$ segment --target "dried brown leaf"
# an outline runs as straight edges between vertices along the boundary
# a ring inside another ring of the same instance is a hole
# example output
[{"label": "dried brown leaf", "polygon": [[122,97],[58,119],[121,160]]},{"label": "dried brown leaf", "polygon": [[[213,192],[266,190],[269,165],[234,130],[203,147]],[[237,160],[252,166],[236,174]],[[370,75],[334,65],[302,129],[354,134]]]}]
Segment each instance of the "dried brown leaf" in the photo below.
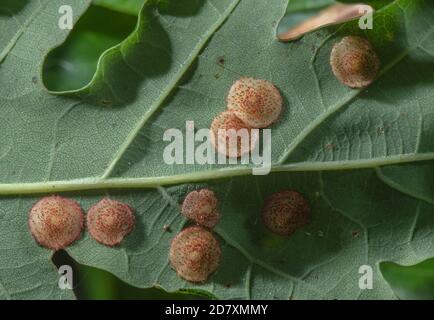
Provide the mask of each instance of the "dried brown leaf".
[{"label": "dried brown leaf", "polygon": [[349,21],[360,17],[374,10],[371,6],[363,4],[335,4],[321,11],[316,15],[291,28],[291,29],[286,32],[279,34],[278,37],[280,41],[292,41],[297,39],[307,33],[328,25],[333,25]]}]

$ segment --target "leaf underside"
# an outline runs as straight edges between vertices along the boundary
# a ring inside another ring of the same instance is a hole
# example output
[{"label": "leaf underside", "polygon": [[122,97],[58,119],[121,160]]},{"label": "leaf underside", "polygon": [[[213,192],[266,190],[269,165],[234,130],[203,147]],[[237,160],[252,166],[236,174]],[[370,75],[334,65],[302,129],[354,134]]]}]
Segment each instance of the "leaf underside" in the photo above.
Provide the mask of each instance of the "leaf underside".
[{"label": "leaf underside", "polygon": [[[138,217],[138,226],[119,248],[105,248],[85,235],[67,251],[78,262],[106,270],[137,287],[160,286],[172,292],[184,287],[206,290],[223,299],[242,298],[294,299],[313,298],[394,298],[393,292],[382,278],[377,263],[386,260],[409,264],[434,256],[431,233],[434,227],[432,181],[424,173],[433,163],[417,161],[434,159],[433,126],[434,4],[424,1],[396,0],[376,12],[373,29],[364,32],[376,48],[382,62],[381,76],[366,90],[353,90],[342,86],[333,76],[328,63],[331,46],[345,34],[361,34],[356,23],[320,30],[287,45],[276,40],[275,29],[287,6],[287,1],[233,0],[177,1],[173,3],[145,1],[135,30],[123,43],[103,53],[92,81],[83,88],[69,92],[48,93],[43,87],[41,72],[46,55],[67,39],[68,31],[57,29],[59,5],[72,5],[76,21],[87,8],[90,1],[68,0],[14,1],[0,3],[0,116],[1,120],[0,169],[0,218],[0,298],[72,298],[71,292],[58,289],[56,271],[50,260],[51,253],[35,244],[27,228],[27,212],[41,193],[62,192],[78,200],[85,210],[106,195],[130,203]],[[281,90],[285,103],[285,112],[272,131],[273,173],[268,176],[250,176],[249,167],[223,165],[165,165],[162,160],[164,147],[163,132],[168,128],[185,129],[185,120],[194,120],[197,128],[207,128],[215,115],[224,110],[227,91],[236,79],[245,75],[270,80]],[[168,264],[167,255],[171,238],[187,224],[179,213],[179,204],[187,192],[206,185],[217,192],[223,219],[215,231],[222,241],[222,264],[204,285],[193,285],[178,278]],[[263,200],[272,193],[289,188],[302,192],[311,203],[313,216],[310,224],[289,238],[279,238],[264,230],[259,217]],[[362,291],[358,285],[360,264],[374,267],[374,289]],[[378,168],[378,166],[415,162],[408,165]],[[172,232],[164,232],[164,225],[170,225]]]}]

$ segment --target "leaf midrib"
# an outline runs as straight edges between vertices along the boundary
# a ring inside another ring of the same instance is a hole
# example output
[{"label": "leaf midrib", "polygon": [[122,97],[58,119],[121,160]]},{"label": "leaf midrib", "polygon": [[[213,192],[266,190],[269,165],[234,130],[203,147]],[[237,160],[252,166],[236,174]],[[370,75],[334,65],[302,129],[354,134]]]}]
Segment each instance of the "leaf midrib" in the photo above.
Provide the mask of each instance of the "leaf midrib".
[{"label": "leaf midrib", "polygon": [[[81,191],[119,189],[132,189],[155,188],[162,186],[190,183],[250,175],[252,174],[252,168],[248,167],[227,167],[229,168],[216,169],[169,176],[134,178],[114,178],[102,179],[98,177],[75,179],[71,180],[0,184],[0,195],[18,195],[48,193],[59,192],[72,192]],[[434,152],[431,153],[398,155],[380,158],[349,161],[305,162],[274,166],[272,167],[271,172],[295,172],[318,171],[329,171],[359,169],[375,168],[387,165],[399,164],[423,161],[434,160]]]}]

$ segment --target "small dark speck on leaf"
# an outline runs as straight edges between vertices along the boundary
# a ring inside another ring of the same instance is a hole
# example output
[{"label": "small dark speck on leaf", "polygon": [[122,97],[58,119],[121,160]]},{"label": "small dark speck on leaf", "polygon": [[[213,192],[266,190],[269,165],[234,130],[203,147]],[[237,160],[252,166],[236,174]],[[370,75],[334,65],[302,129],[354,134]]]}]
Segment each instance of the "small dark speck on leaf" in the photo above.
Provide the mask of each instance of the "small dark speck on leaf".
[{"label": "small dark speck on leaf", "polygon": [[230,288],[231,286],[231,284],[224,284],[225,289],[226,288]]},{"label": "small dark speck on leaf", "polygon": [[223,56],[221,56],[217,58],[217,63],[222,66],[224,66],[225,62],[225,57]]},{"label": "small dark speck on leaf", "polygon": [[332,143],[329,143],[325,144],[325,149],[328,150],[333,150],[335,147],[336,146]]},{"label": "small dark speck on leaf", "polygon": [[358,231],[357,230],[353,230],[352,233],[353,238],[358,238],[360,235]]},{"label": "small dark speck on leaf", "polygon": [[377,130],[377,134],[378,136],[383,135],[386,133],[387,133],[388,129],[387,127],[379,127]]},{"label": "small dark speck on leaf", "polygon": [[37,76],[33,76],[32,78],[32,82],[33,84],[37,84],[38,82],[38,77]]},{"label": "small dark speck on leaf", "polygon": [[171,229],[169,225],[164,225],[163,228],[164,232],[171,232]]}]

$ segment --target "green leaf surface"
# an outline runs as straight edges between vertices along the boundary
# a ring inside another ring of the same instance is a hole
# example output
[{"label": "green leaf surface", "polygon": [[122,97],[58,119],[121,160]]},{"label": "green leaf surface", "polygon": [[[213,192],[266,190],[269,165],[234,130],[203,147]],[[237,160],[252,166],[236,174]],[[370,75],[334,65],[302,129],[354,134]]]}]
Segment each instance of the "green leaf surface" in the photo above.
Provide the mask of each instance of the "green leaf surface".
[{"label": "green leaf surface", "polygon": [[408,164],[392,167],[388,167],[380,169],[378,171],[383,180],[389,185],[404,193],[425,201],[434,205],[434,162],[430,161],[416,164]]},{"label": "green leaf surface", "polygon": [[[2,143],[0,147],[0,193],[5,195],[0,202],[0,233],[3,241],[0,252],[0,282],[6,297],[41,297],[53,295],[42,286],[33,293],[34,280],[23,289],[10,279],[9,274],[21,275],[19,261],[29,262],[29,254],[48,269],[50,253],[36,246],[27,229],[25,216],[39,193],[63,192],[79,201],[85,210],[105,195],[130,203],[138,215],[138,227],[119,248],[107,248],[97,244],[86,235],[67,251],[80,263],[106,270],[137,287],[161,286],[172,292],[186,287],[206,290],[220,298],[394,298],[393,292],[379,274],[377,263],[386,260],[409,264],[434,255],[429,235],[433,227],[432,204],[390,188],[376,176],[375,166],[434,159],[432,102],[434,17],[433,4],[423,1],[398,0],[376,12],[375,28],[365,34],[376,47],[383,64],[380,78],[366,90],[351,90],[342,86],[332,75],[328,61],[331,47],[343,34],[360,34],[354,23],[313,33],[294,43],[284,45],[276,40],[275,29],[286,9],[287,1],[237,0],[157,2],[145,1],[136,29],[125,41],[104,53],[98,62],[95,75],[88,85],[78,90],[51,94],[44,89],[40,74],[47,54],[66,40],[69,31],[56,29],[60,4],[71,4],[77,21],[89,5],[89,1],[46,1],[28,2],[16,15],[28,23],[13,26],[14,17],[0,17],[9,30],[3,50],[4,58],[0,65],[0,106]],[[215,115],[225,109],[225,96],[234,80],[245,75],[272,80],[284,95],[285,113],[273,128],[272,155],[274,174],[263,177],[252,177],[250,166],[184,165],[172,166],[163,164],[163,132],[168,128],[184,128],[186,120],[194,120],[197,128],[207,128]],[[186,223],[179,214],[179,205],[187,191],[200,186],[184,184],[199,181],[213,188],[219,196],[223,218],[216,231],[222,241],[223,259],[218,271],[207,283],[197,286],[181,281],[168,265],[167,257],[170,240]],[[260,222],[260,210],[264,198],[273,192],[292,187],[305,194],[313,208],[312,224],[288,239],[275,237],[265,231]],[[374,290],[361,291],[358,286],[358,267],[364,264],[373,265],[375,278]],[[56,296],[68,295],[55,288],[55,269],[40,273]],[[170,225],[173,232],[164,232],[163,225]],[[351,171],[322,171],[332,169],[355,169]]]},{"label": "green leaf surface", "polygon": [[31,7],[26,7],[28,0],[4,0],[0,5],[0,30],[2,30],[0,37],[0,64],[12,49],[27,27],[32,21],[34,17],[33,10],[39,9],[37,4]]}]

